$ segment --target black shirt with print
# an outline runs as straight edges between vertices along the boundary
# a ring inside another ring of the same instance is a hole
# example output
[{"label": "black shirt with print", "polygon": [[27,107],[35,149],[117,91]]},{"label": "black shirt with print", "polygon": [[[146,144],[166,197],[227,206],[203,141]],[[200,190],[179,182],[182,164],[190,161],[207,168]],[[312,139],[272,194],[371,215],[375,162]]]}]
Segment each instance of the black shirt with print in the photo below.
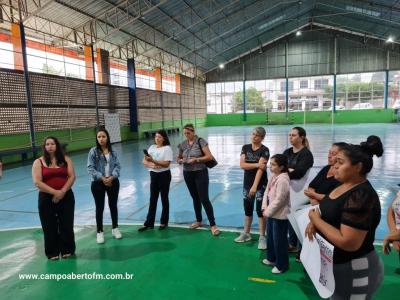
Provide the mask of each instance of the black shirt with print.
[{"label": "black shirt with print", "polygon": [[[258,163],[261,157],[267,160],[269,159],[270,155],[269,149],[266,146],[262,145],[257,150],[253,151],[252,144],[247,144],[242,147],[241,155],[244,154],[246,163]],[[254,182],[256,175],[258,169],[253,169],[251,170],[244,170],[244,182],[243,184],[245,189],[250,189]],[[265,171],[258,185],[257,190],[261,189],[266,187],[268,181],[267,176],[267,172]]]}]

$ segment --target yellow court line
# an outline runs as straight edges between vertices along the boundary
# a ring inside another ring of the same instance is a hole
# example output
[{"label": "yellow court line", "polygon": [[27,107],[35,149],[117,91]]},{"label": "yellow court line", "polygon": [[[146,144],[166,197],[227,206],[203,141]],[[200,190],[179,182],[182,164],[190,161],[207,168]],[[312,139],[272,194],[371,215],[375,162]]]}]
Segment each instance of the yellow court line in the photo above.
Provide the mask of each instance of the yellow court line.
[{"label": "yellow court line", "polygon": [[251,281],[257,282],[268,283],[274,283],[277,281],[273,280],[265,279],[261,278],[249,277],[248,280]]}]

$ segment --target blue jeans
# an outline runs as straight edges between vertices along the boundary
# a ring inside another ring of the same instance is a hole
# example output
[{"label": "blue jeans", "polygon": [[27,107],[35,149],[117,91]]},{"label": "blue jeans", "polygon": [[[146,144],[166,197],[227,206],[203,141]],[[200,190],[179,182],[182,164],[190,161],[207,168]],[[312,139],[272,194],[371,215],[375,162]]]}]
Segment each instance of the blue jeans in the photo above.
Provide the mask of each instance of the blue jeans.
[{"label": "blue jeans", "polygon": [[275,264],[276,267],[281,271],[286,271],[289,267],[288,245],[287,234],[288,227],[289,221],[271,218],[267,218],[267,260]]}]

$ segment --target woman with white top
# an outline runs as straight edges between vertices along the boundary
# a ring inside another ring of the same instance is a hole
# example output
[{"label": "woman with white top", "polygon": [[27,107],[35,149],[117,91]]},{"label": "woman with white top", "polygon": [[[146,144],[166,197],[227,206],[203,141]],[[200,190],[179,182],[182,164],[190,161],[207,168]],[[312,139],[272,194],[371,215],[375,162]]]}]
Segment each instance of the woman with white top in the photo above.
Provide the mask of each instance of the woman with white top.
[{"label": "woman with white top", "polygon": [[146,220],[143,226],[137,230],[140,232],[154,228],[155,217],[156,213],[159,194],[161,194],[162,209],[159,230],[163,230],[168,226],[169,216],[169,191],[171,179],[170,164],[173,158],[173,152],[171,148],[168,136],[165,130],[160,130],[156,132],[154,139],[156,144],[150,146],[143,160],[144,166],[148,168],[150,172],[151,183],[150,184],[150,204]]},{"label": "woman with white top", "polygon": [[96,209],[97,239],[97,243],[101,244],[104,243],[103,222],[103,214],[105,202],[105,193],[107,193],[112,222],[112,234],[114,238],[118,239],[122,238],[122,235],[118,228],[118,214],[117,203],[120,185],[119,181],[120,171],[120,163],[116,152],[112,150],[109,133],[106,129],[101,128],[97,131],[96,140],[96,147],[91,148],[88,155],[87,169],[92,178],[91,190],[95,201]]}]

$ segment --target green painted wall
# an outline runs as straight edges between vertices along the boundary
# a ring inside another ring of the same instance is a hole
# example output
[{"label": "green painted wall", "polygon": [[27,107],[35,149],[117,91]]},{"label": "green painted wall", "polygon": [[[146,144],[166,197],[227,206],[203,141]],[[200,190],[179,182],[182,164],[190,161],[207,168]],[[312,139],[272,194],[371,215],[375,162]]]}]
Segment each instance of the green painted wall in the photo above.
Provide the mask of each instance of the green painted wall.
[{"label": "green painted wall", "polygon": [[[211,114],[207,115],[207,118],[188,119],[168,121],[164,123],[164,128],[171,128],[175,127],[182,128],[183,124],[192,123],[197,127],[214,126],[233,126],[248,125],[271,124],[303,124],[305,119],[305,123],[332,123],[332,112],[326,112],[297,112],[283,113],[259,113],[247,114],[247,118],[244,122],[242,114],[221,114],[223,115]],[[85,128],[83,129],[59,130],[36,133],[37,144],[41,144],[42,140],[47,136],[52,135],[58,137],[62,143],[68,143],[67,152],[78,151],[92,147],[94,143],[95,128]],[[334,114],[334,123],[340,124],[369,123],[387,123],[394,122],[398,119],[393,109],[373,109],[375,110],[343,111],[339,111]],[[30,143],[29,133],[0,136],[0,151],[4,149],[28,147]],[[138,134],[131,132],[129,126],[121,126],[121,137],[123,141],[136,139],[144,137],[144,132],[151,130],[162,129],[162,122],[140,123]],[[22,158],[18,155],[16,156],[10,156],[3,159],[5,163],[19,162]]]},{"label": "green painted wall", "polygon": [[[164,123],[164,127],[165,129],[172,128],[179,128],[181,129],[185,124],[190,123],[194,124],[197,127],[205,127],[207,119],[205,118],[198,118],[194,119],[189,119],[165,121]],[[139,132],[137,135],[140,139],[144,138],[144,133],[147,131],[153,131],[157,130],[162,129],[162,123],[161,121],[159,122],[151,122],[141,123],[139,126]]]},{"label": "green painted wall", "polygon": [[[84,128],[82,129],[63,130],[59,130],[40,132],[36,132],[35,136],[36,138],[36,143],[39,147],[42,143],[44,138],[48,136],[54,136],[58,138],[60,142],[68,144],[67,148],[68,152],[71,152],[89,148],[93,146],[95,133],[95,128]],[[0,151],[3,149],[30,147],[30,137],[28,133],[23,133],[21,134],[16,134],[12,135],[0,136]],[[3,158],[4,163],[10,163],[17,162],[21,160],[21,155],[16,155],[14,156],[8,156]],[[28,159],[32,158],[31,154]]]},{"label": "green painted wall", "polygon": [[[45,137],[50,136],[55,136],[61,141],[59,142],[68,144],[67,148],[68,152],[72,152],[87,149],[94,145],[95,128],[84,128],[82,129],[62,130],[58,130],[42,132],[36,132],[36,144],[40,145]],[[0,136],[0,151],[6,149],[30,147],[30,138],[29,133],[20,133],[22,134],[6,135]],[[162,122],[153,122],[151,123],[143,123],[139,125],[139,133],[131,132],[129,126],[121,126],[121,137],[122,141],[133,140],[143,138],[146,131],[153,130],[162,129]],[[206,118],[201,119],[189,119],[168,121],[164,123],[164,128],[172,128],[176,127],[180,128],[187,123],[191,123],[196,124],[197,127],[206,127]],[[15,163],[21,161],[21,155],[15,155],[13,156],[7,156],[2,158],[3,163]],[[28,159],[32,159],[32,155],[28,155]]]},{"label": "green painted wall", "polygon": [[249,125],[266,124],[266,113],[254,113],[252,114],[247,114],[247,118],[245,122],[242,114],[208,114],[207,119],[206,126],[230,126]]},{"label": "green painted wall", "polygon": [[[286,112],[262,113],[247,114],[247,118],[244,122],[242,114],[208,114],[206,126],[238,126],[242,125],[275,124],[291,124],[314,123],[332,123],[332,113],[324,111],[314,111],[312,112],[289,112],[286,116]],[[388,123],[395,122],[397,119],[394,109],[374,109],[372,110],[348,110],[338,111],[334,114],[334,118],[333,122],[337,124],[376,123]]]}]

